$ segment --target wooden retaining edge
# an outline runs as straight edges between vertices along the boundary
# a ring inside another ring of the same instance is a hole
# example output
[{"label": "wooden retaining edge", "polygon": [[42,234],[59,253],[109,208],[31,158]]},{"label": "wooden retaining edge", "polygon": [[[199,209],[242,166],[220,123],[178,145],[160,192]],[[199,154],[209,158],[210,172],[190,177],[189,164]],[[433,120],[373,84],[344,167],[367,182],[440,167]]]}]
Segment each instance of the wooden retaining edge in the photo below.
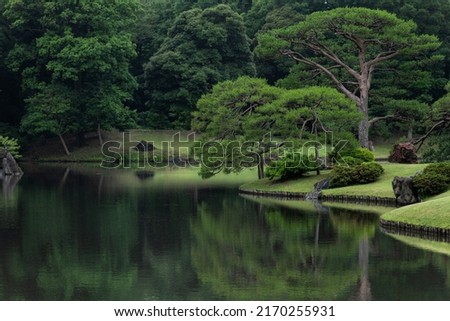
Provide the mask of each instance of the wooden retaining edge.
[{"label": "wooden retaining edge", "polygon": [[[390,198],[386,197],[384,198],[380,197],[364,196],[342,195],[322,195],[321,201],[333,202],[344,203],[351,203],[367,205],[384,205],[392,207],[396,206],[396,198]],[[258,196],[279,198],[286,199],[292,199],[305,200],[308,193],[293,192],[275,191],[248,190],[247,189],[239,188],[239,192],[243,194],[253,195]]]},{"label": "wooden retaining edge", "polygon": [[274,191],[249,190],[245,189],[239,188],[239,192],[242,194],[252,195],[259,196],[270,197],[286,199],[290,199],[305,200],[307,195],[307,193],[294,192]]},{"label": "wooden retaining edge", "polygon": [[417,237],[429,240],[438,241],[450,242],[450,229],[431,227],[417,225],[394,221],[380,220],[380,229],[384,232],[392,234],[397,234],[406,236]]}]

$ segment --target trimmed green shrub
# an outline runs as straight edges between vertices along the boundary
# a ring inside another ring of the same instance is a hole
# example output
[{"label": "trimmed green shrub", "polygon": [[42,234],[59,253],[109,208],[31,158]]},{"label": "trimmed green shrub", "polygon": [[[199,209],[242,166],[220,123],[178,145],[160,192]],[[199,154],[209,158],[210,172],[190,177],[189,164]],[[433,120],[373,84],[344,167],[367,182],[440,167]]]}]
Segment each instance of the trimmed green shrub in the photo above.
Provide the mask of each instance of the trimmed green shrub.
[{"label": "trimmed green shrub", "polygon": [[310,160],[307,156],[300,153],[291,152],[287,152],[280,160],[274,161],[270,163],[266,170],[266,175],[269,179],[273,179],[278,177],[282,180],[286,180],[291,179],[298,178],[306,174],[307,172],[317,170],[317,165],[315,161]]},{"label": "trimmed green shrub", "polygon": [[424,169],[423,173],[427,174],[429,173],[433,173],[440,174],[446,177],[450,182],[450,162],[444,162],[440,163],[435,163],[431,164]]},{"label": "trimmed green shrub", "polygon": [[330,188],[331,187],[332,188],[348,186],[353,184],[352,182],[353,168],[355,167],[337,165],[333,170],[331,174]]},{"label": "trimmed green shrub", "polygon": [[384,170],[382,166],[377,163],[371,162],[369,163],[363,163],[359,165],[353,166],[336,166],[333,170],[331,174],[331,179],[330,186],[333,188],[354,185],[371,183],[375,181],[383,174]]},{"label": "trimmed green shrub", "polygon": [[359,165],[363,163],[363,160],[359,159],[360,158],[355,158],[351,156],[343,156],[341,160],[342,165],[354,166]]},{"label": "trimmed green shrub", "polygon": [[375,157],[373,153],[368,149],[364,148],[356,148],[349,156],[353,157],[353,158],[362,160],[362,162],[373,162],[375,161]]},{"label": "trimmed green shrub", "polygon": [[442,174],[431,171],[425,172],[425,171],[413,177],[413,183],[415,188],[417,189],[420,196],[423,197],[431,196],[440,194],[446,191],[449,187],[450,179],[446,176]]},{"label": "trimmed green shrub", "polygon": [[353,174],[352,178],[355,183],[358,184],[363,184],[370,183],[375,181],[384,173],[384,169],[383,168],[380,164],[374,162],[370,162],[368,163],[363,163],[360,165],[354,167],[353,170]]}]

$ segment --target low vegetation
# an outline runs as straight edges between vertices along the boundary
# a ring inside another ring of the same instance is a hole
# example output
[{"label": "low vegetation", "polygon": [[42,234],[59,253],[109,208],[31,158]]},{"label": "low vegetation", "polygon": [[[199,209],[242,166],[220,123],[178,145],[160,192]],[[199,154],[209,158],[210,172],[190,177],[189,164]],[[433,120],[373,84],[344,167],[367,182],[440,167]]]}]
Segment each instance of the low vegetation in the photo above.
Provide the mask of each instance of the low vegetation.
[{"label": "low vegetation", "polygon": [[400,223],[431,227],[435,228],[450,229],[450,197],[448,196],[405,207],[397,209],[383,215],[381,218],[386,221],[400,222]]}]

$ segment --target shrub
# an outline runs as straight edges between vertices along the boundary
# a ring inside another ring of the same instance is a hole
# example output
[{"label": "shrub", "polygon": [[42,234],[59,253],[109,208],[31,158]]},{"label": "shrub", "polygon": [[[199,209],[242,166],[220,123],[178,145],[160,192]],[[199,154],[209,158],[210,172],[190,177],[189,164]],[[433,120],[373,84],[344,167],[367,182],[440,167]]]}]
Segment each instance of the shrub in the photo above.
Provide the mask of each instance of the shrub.
[{"label": "shrub", "polygon": [[331,180],[330,185],[332,188],[341,187],[352,185],[365,184],[370,183],[375,181],[383,174],[384,170],[382,166],[377,163],[372,162],[370,163],[363,163],[359,165],[353,166],[336,166],[333,170],[331,174]]},{"label": "shrub", "polygon": [[443,193],[447,190],[449,185],[450,179],[442,174],[431,171],[425,172],[425,171],[413,177],[413,183],[415,188],[417,189],[420,196],[423,197],[431,196]]},{"label": "shrub", "polygon": [[363,184],[370,183],[375,181],[382,175],[384,171],[383,167],[380,164],[373,162],[369,163],[363,163],[360,165],[354,167],[353,177],[352,178],[355,182],[357,184]]},{"label": "shrub", "polygon": [[341,158],[341,163],[343,163],[343,165],[354,166],[359,165],[363,163],[363,160],[359,159],[360,158],[355,158],[351,156],[345,156]]},{"label": "shrub", "polygon": [[342,187],[350,185],[352,185],[352,179],[353,169],[354,167],[345,166],[337,165],[333,170],[331,174],[331,178],[330,185],[331,188]]},{"label": "shrub", "polygon": [[349,156],[353,157],[352,154],[357,147],[358,149],[359,143],[355,138],[355,136],[351,133],[343,132],[345,133],[341,133],[334,137],[336,142],[337,141],[341,141],[345,142],[345,144],[341,149],[339,146],[331,151],[328,155],[328,158],[332,161],[341,161],[343,157]]},{"label": "shrub", "polygon": [[440,174],[444,176],[450,181],[450,162],[444,162],[440,163],[437,163],[431,164],[424,169],[423,173],[427,174],[428,173],[433,173]]},{"label": "shrub", "polygon": [[310,171],[317,170],[317,165],[315,162],[310,160],[307,156],[299,153],[292,152],[288,152],[279,160],[275,161],[270,164],[266,170],[266,174],[269,179],[273,179],[278,176],[282,180],[286,180],[291,179],[298,178]]},{"label": "shrub", "polygon": [[17,139],[1,136],[0,137],[0,151],[5,150],[10,153],[11,153],[11,155],[17,159],[22,157],[21,156],[19,151],[20,147]]},{"label": "shrub", "polygon": [[351,166],[358,165],[365,162],[374,162],[375,158],[374,154],[368,149],[364,148],[356,147],[350,145],[345,147],[337,153],[337,151],[334,151],[329,154],[329,157],[347,165]]},{"label": "shrub", "polygon": [[362,160],[362,162],[373,162],[375,161],[375,157],[373,153],[368,149],[364,148],[356,148],[349,156],[353,157],[353,158]]}]

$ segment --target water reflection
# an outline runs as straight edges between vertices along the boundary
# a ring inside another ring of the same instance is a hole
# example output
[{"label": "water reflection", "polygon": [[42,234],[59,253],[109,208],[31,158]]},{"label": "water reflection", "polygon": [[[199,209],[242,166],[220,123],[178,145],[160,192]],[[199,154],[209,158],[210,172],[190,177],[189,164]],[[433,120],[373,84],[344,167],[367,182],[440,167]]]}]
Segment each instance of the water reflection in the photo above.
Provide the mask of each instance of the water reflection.
[{"label": "water reflection", "polygon": [[[352,295],[359,280],[361,271],[368,265],[368,258],[364,252],[368,253],[368,238],[373,236],[378,222],[372,215],[349,216],[344,220],[342,210],[335,214],[332,209],[328,209],[329,215],[318,212],[313,208],[303,211],[266,206],[250,201],[243,202],[239,199],[231,198],[222,201],[213,199],[203,202],[200,208],[198,217],[193,220],[192,231],[194,238],[192,253],[200,278],[227,299],[252,300],[328,300],[345,299]],[[368,286],[366,280],[369,274],[365,271],[361,287]],[[358,264],[358,252],[361,259]],[[225,211],[227,215],[219,215]]]},{"label": "water reflection", "polygon": [[195,172],[183,171],[156,172],[146,180],[132,171],[104,171],[82,168],[28,168],[27,173],[9,197],[0,199],[0,300],[350,300],[445,300],[450,298],[450,254],[406,243],[378,232],[378,216],[367,210],[352,208],[336,208],[312,203],[279,201],[238,196],[235,188],[243,182],[227,178],[201,182]]}]

